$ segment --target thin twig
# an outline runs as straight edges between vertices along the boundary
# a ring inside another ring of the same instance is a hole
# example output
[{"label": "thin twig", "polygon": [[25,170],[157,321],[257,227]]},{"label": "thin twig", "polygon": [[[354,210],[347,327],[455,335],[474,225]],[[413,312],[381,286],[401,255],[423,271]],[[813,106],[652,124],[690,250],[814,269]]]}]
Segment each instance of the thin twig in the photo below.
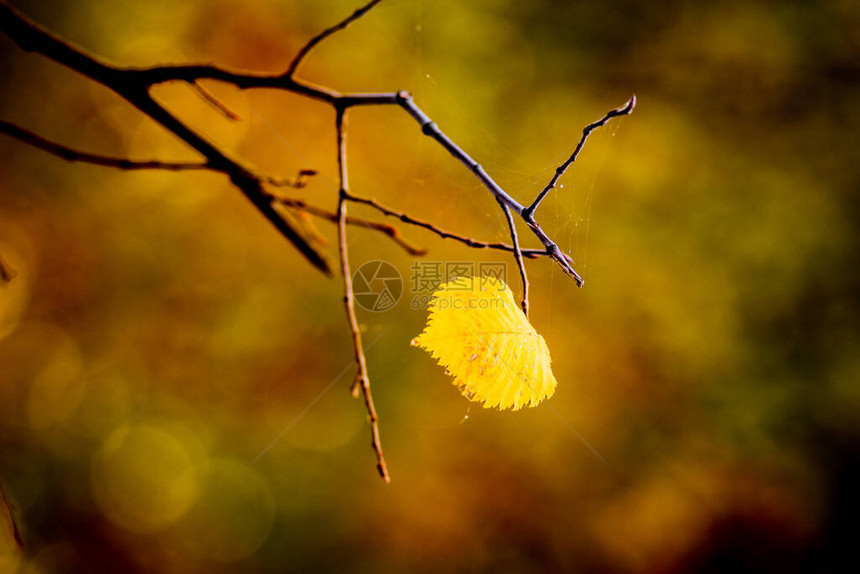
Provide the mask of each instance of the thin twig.
[{"label": "thin twig", "polygon": [[202,99],[211,105],[227,118],[233,121],[241,121],[244,119],[239,114],[235,112],[208,90],[203,87],[199,82],[194,81],[189,84]]},{"label": "thin twig", "polygon": [[[350,194],[347,200],[370,206],[387,216],[394,217],[405,223],[429,230],[442,238],[453,239],[473,248],[484,249],[491,249],[514,252],[514,246],[502,243],[492,243],[478,240],[441,229],[436,225],[426,221],[417,219],[405,213],[397,211],[381,204],[375,199],[362,197]],[[525,249],[520,251],[524,257],[531,259],[548,255],[547,251],[538,249]]]},{"label": "thin twig", "polygon": [[324,30],[309,40],[298,52],[290,64],[284,76],[290,79],[294,75],[303,61],[307,56],[317,45],[328,37],[339,31],[344,29],[353,22],[361,17],[382,0],[372,0],[358,9],[351,15],[338,23]]},{"label": "thin twig", "polygon": [[[0,132],[31,146],[68,161],[85,163],[124,170],[140,170],[151,169],[155,170],[184,171],[204,170],[217,171],[210,162],[168,162],[156,160],[133,160],[123,157],[94,154],[69,147],[50,140],[8,121],[0,120]],[[305,187],[309,178],[317,174],[317,170],[304,168],[300,170],[295,178],[288,178],[276,176],[260,175],[256,176],[259,180],[277,187],[288,187],[301,188]]]},{"label": "thin twig", "polygon": [[309,177],[317,175],[317,171],[313,169],[309,169],[305,168],[300,170],[295,178],[290,179],[271,176],[262,176],[260,179],[264,182],[277,187],[287,187],[302,188],[306,186]]},{"label": "thin twig", "polygon": [[499,202],[508,223],[512,242],[514,249],[515,260],[519,270],[523,288],[523,294],[521,302],[521,307],[527,319],[529,312],[529,284],[517,233],[516,229],[515,222],[508,206],[503,203]]},{"label": "thin twig", "polygon": [[[394,226],[349,215],[346,220],[346,224],[375,230],[385,234],[412,256],[425,256],[428,249],[416,246],[404,238],[400,230]],[[303,200],[279,195],[274,195],[276,201],[283,205],[332,222],[338,223],[338,214],[309,203]]]},{"label": "thin twig", "polygon": [[590,124],[583,129],[582,136],[579,142],[570,157],[557,168],[554,174],[548,183],[538,195],[532,204],[527,207],[523,212],[524,218],[530,218],[545,197],[555,186],[558,180],[566,171],[571,164],[575,162],[585,143],[593,130],[603,126],[613,118],[618,116],[629,115],[634,110],[636,103],[636,96],[634,95],[624,106],[610,111],[601,119]]},{"label": "thin twig", "polygon": [[[219,172],[209,162],[168,162],[156,160],[134,160],[122,157],[94,154],[66,146],[50,140],[8,121],[0,120],[0,132],[31,146],[68,161],[85,163],[124,170],[142,170],[197,171],[206,170]],[[309,177],[317,175],[317,170],[304,168],[300,170],[295,178],[264,175],[254,175],[258,180],[276,187],[287,187],[302,188],[306,186]]]},{"label": "thin twig", "polygon": [[421,127],[423,134],[435,140],[453,156],[467,167],[491,192],[499,202],[507,205],[519,214],[522,212],[523,207],[500,187],[487,173],[484,168],[459,147],[445,134],[436,125],[414,102],[409,92],[402,91],[397,93],[397,102]]},{"label": "thin twig", "polygon": [[0,119],[0,132],[29,145],[37,148],[68,161],[80,162],[126,170],[159,169],[176,171],[185,170],[202,170],[211,169],[210,164],[205,162],[167,162],[155,160],[138,161],[125,158],[83,152],[51,141],[13,123]]},{"label": "thin twig", "polygon": [[337,209],[339,250],[344,286],[344,303],[352,336],[356,366],[356,376],[350,391],[355,397],[360,389],[363,394],[371,428],[371,445],[377,457],[377,469],[380,475],[388,483],[390,480],[383,454],[380,438],[378,419],[371,392],[370,384],[358,321],[355,312],[354,297],[348,253],[347,240],[348,179],[347,172],[345,114],[347,109],[339,107],[336,110],[336,122],[339,177],[339,192]]}]

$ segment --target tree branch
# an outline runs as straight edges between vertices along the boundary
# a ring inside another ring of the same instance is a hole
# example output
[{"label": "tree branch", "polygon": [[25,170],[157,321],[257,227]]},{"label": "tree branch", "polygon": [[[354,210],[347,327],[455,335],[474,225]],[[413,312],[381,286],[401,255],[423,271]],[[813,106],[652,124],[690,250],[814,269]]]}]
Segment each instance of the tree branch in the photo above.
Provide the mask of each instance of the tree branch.
[{"label": "tree branch", "polygon": [[0,28],[24,50],[37,52],[88,77],[108,87],[205,157],[210,169],[227,174],[230,179],[283,236],[287,239],[316,267],[328,275],[332,274],[331,268],[326,258],[311,245],[307,232],[285,221],[275,210],[263,192],[259,181],[249,170],[230,158],[214,145],[171,114],[150,96],[149,91],[152,84],[145,81],[142,76],[103,63],[51,35],[27,20],[4,3],[0,1]]},{"label": "tree branch", "polygon": [[271,176],[262,176],[260,180],[275,187],[288,187],[301,188],[305,187],[308,178],[312,176],[317,175],[317,171],[313,169],[301,169],[295,178],[290,179]]},{"label": "tree branch", "polygon": [[348,187],[346,148],[345,114],[348,108],[336,107],[337,152],[339,171],[339,192],[337,209],[339,249],[344,286],[344,302],[353,341],[356,370],[356,376],[351,389],[353,396],[357,396],[359,389],[363,394],[371,428],[371,445],[377,457],[377,469],[380,475],[386,482],[390,481],[380,441],[378,418],[372,396],[360,331],[355,311],[354,298],[346,235]]},{"label": "tree branch", "polygon": [[[331,267],[324,255],[314,247],[314,230],[299,218],[286,219],[275,208],[279,205],[337,222],[338,228],[338,245],[345,292],[344,299],[354,344],[357,375],[351,390],[363,393],[371,424],[372,445],[376,453],[380,475],[389,480],[380,444],[377,417],[371,394],[366,364],[355,312],[346,240],[347,225],[363,226],[385,233],[412,254],[419,250],[405,242],[395,227],[347,216],[348,202],[362,203],[404,223],[424,228],[444,238],[453,239],[471,247],[505,250],[514,253],[523,284],[522,310],[528,315],[528,281],[523,259],[548,255],[582,287],[583,281],[572,266],[573,260],[547,235],[534,218],[534,212],[561,176],[576,159],[591,132],[615,117],[630,114],[636,105],[635,96],[623,107],[611,111],[600,120],[587,126],[577,147],[531,204],[525,207],[500,187],[480,165],[438,128],[405,91],[382,93],[344,93],[294,78],[302,63],[318,44],[363,16],[382,0],[371,0],[348,17],[311,38],[298,52],[284,73],[262,73],[230,70],[213,65],[164,65],[148,67],[117,67],[89,55],[45,31],[10,8],[5,0],[0,0],[0,29],[24,50],[36,52],[111,89],[203,156],[204,163],[175,163],[155,161],[138,161],[81,152],[53,142],[8,122],[0,122],[0,131],[64,159],[126,169],[165,169],[182,170],[203,169],[223,173],[306,259],[326,274],[331,274]],[[152,98],[149,92],[154,85],[170,81],[185,81],[223,114],[235,120],[236,114],[197,83],[205,78],[231,84],[241,89],[271,88],[293,93],[332,105],[336,112],[336,120],[340,185],[337,210],[334,214],[294,199],[276,197],[262,185],[302,187],[313,170],[304,170],[293,180],[258,175],[189,127]],[[452,156],[466,166],[490,192],[499,204],[508,222],[512,245],[484,242],[443,230],[435,225],[383,206],[374,200],[351,195],[348,188],[346,164],[346,114],[349,108],[367,105],[396,105],[409,114],[420,126],[423,134],[435,140]],[[519,215],[545,249],[521,249],[512,213]]]},{"label": "tree branch", "polygon": [[[122,157],[94,154],[75,149],[52,141],[13,123],[0,119],[0,132],[31,146],[44,151],[68,161],[85,163],[124,170],[132,170],[157,169],[177,171],[207,170],[220,172],[208,162],[168,162],[156,160],[133,160]],[[302,188],[306,186],[309,177],[317,175],[317,171],[312,169],[301,169],[294,178],[254,174],[256,178],[261,182],[277,187],[285,187]]]},{"label": "tree branch", "polygon": [[196,93],[205,101],[211,105],[225,117],[230,120],[235,121],[243,121],[242,117],[200,84],[199,82],[195,81],[189,84]]},{"label": "tree branch", "polygon": [[[542,229],[527,210],[503,190],[486,172],[480,165],[460,148],[436,126],[434,122],[413,102],[411,96],[406,92],[402,91],[397,93],[397,103],[418,122],[422,129],[422,133],[432,138],[442,145],[450,154],[470,169],[495,197],[498,202],[520,215],[545,247],[548,255],[557,262],[564,272],[573,277],[579,287],[584,286],[584,281],[572,267],[570,255],[564,254],[559,247]],[[635,102],[635,97],[631,100]]]},{"label": "tree branch", "polygon": [[[533,212],[554,184],[548,186],[530,206],[523,207],[499,186],[484,169],[442,132],[422,110],[416,106],[407,92],[387,93],[345,94],[295,79],[291,73],[272,74],[237,72],[215,66],[201,65],[171,65],[146,68],[117,68],[94,60],[62,42],[52,38],[46,47],[32,41],[34,36],[48,34],[29,23],[21,30],[4,23],[1,27],[25,48],[38,51],[114,89],[108,78],[118,76],[131,83],[146,87],[172,80],[191,82],[206,78],[232,83],[240,88],[277,88],[320,100],[342,108],[366,105],[399,105],[422,126],[422,132],[435,140],[452,155],[468,167],[499,201],[521,216],[546,249],[546,253],[581,286],[585,283],[572,266],[570,256],[563,253],[556,243],[543,231],[533,217]],[[312,39],[293,60],[297,67],[318,43],[363,15],[379,2],[370,2],[346,19]],[[587,127],[577,150],[565,166],[561,173],[572,163],[591,131],[615,116],[629,114],[635,105],[635,95],[627,105],[611,112],[601,120]],[[0,1],[0,16],[9,15],[13,18],[22,18]],[[271,215],[250,196],[255,205],[271,220]],[[321,267],[317,254],[308,257]],[[242,189],[246,194],[255,195],[252,190]],[[299,251],[306,252],[308,247],[301,247]]]},{"label": "tree branch", "polygon": [[[66,160],[126,170],[158,169],[175,171],[190,170],[213,170],[209,163],[192,163],[166,162],[155,160],[140,161],[119,157],[101,155],[80,151],[51,141],[10,122],[0,120],[0,133],[4,133],[22,142]],[[425,256],[428,250],[416,246],[407,241],[396,227],[355,217],[347,217],[347,224],[376,230],[386,235],[412,256]],[[286,206],[332,222],[337,222],[337,214],[299,200],[271,194],[276,201]],[[278,187],[288,187],[301,188],[305,186],[308,177],[316,175],[317,171],[310,169],[302,169],[295,178],[286,178],[271,176],[256,176],[259,181]],[[0,281],[9,282],[15,276],[15,272],[0,259]]]},{"label": "tree branch", "polygon": [[308,54],[321,42],[338,31],[343,30],[353,22],[361,17],[382,0],[372,0],[358,9],[350,16],[338,23],[322,31],[305,44],[296,55],[290,64],[284,76],[291,79]]},{"label": "tree branch", "polygon": [[[418,219],[380,204],[376,199],[366,198],[350,194],[347,200],[370,206],[387,216],[394,217],[405,223],[429,230],[442,238],[453,239],[473,248],[484,249],[490,249],[514,252],[514,246],[502,243],[492,243],[478,240],[441,229],[433,223]],[[535,249],[526,249],[521,251],[523,256],[530,259],[548,255],[545,250]]]},{"label": "tree branch", "polygon": [[[412,256],[422,256],[427,254],[427,249],[415,246],[404,238],[400,230],[393,226],[353,216],[347,216],[346,224],[375,230],[385,234]],[[337,213],[308,203],[304,200],[278,195],[274,195],[275,200],[282,205],[337,224],[339,220]]]},{"label": "tree branch", "polygon": [[586,126],[583,130],[582,137],[570,157],[557,168],[554,174],[548,183],[538,195],[532,204],[527,207],[523,212],[523,217],[527,219],[532,217],[534,212],[546,196],[555,186],[558,180],[566,171],[571,164],[575,162],[584,145],[592,131],[608,123],[612,118],[625,115],[629,115],[634,110],[636,103],[636,96],[634,95],[624,106],[610,111],[601,119]]},{"label": "tree branch", "polygon": [[80,162],[126,170],[157,169],[177,171],[186,170],[205,170],[212,169],[210,164],[205,162],[166,162],[155,160],[138,161],[125,158],[87,153],[51,141],[30,131],[5,120],[0,120],[0,132],[29,145],[47,152],[68,161]]},{"label": "tree branch", "polygon": [[490,191],[500,203],[505,204],[520,214],[523,207],[501,188],[486,172],[483,167],[473,159],[438,128],[436,124],[414,103],[411,95],[406,91],[397,92],[397,103],[420,125],[423,134],[435,140],[453,156],[467,167]]}]

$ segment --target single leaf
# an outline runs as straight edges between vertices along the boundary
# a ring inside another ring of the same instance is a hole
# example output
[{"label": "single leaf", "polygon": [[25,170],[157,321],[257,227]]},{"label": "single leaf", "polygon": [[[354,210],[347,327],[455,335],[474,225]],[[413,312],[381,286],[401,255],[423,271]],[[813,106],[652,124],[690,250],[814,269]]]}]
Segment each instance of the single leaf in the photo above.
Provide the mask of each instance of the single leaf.
[{"label": "single leaf", "polygon": [[557,383],[551,370],[550,352],[543,338],[528,321],[505,281],[490,277],[460,277],[441,286],[431,299],[427,327],[410,344],[426,349],[453,378],[453,382],[468,399],[481,402],[485,408],[493,408],[518,410],[524,406],[535,406],[554,393]]}]

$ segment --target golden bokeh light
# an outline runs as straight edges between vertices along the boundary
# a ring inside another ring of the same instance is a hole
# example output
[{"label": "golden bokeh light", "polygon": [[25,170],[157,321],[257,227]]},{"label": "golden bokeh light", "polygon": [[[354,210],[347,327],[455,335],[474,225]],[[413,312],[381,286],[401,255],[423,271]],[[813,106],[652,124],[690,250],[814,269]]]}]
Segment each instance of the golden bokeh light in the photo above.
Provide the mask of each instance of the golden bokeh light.
[{"label": "golden bokeh light", "polygon": [[130,425],[118,428],[105,440],[100,450],[93,459],[91,484],[93,495],[103,514],[119,526],[135,532],[153,532],[163,529],[184,515],[198,497],[199,469],[187,447],[177,438],[164,429],[153,425]]},{"label": "golden bokeh light", "polygon": [[222,562],[233,562],[247,557],[255,552],[265,542],[273,526],[275,515],[275,503],[270,487],[265,479],[253,468],[237,461],[224,459],[213,459],[201,470],[199,495],[194,506],[171,532],[191,555],[205,561]]}]

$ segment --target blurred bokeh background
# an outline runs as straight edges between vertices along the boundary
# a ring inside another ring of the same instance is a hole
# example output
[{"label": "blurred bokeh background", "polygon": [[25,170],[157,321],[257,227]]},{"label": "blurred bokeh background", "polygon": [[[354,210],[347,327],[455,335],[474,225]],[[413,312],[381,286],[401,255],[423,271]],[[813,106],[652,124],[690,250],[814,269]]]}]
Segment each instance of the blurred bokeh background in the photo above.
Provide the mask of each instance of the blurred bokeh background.
[{"label": "blurred bokeh background", "polygon": [[[352,351],[337,279],[326,279],[297,254],[223,177],[205,173],[123,172],[60,160],[5,137],[0,138],[0,254],[18,276],[0,289],[0,475],[27,546],[16,550],[5,514],[0,521],[0,572],[551,572],[837,572],[846,567],[860,471],[860,341],[858,296],[860,5],[847,0],[766,2],[631,2],[385,0],[365,18],[320,47],[302,69],[302,77],[342,91],[411,90],[417,103],[517,199],[530,201],[577,142],[582,127],[638,94],[636,113],[599,131],[538,212],[539,222],[574,257],[587,285],[580,290],[549,261],[531,261],[532,321],[548,342],[559,387],[550,403],[512,414],[472,408],[425,352],[408,347],[426,317],[410,307],[412,258],[379,233],[355,228],[349,233],[353,267],[374,259],[392,262],[407,282],[402,300],[389,312],[360,312],[391,484],[376,476],[364,406],[349,395]],[[215,62],[230,67],[279,72],[308,37],[355,10],[357,0],[16,1],[11,4],[63,37],[115,63]],[[350,116],[349,164],[354,191],[479,239],[506,240],[505,221],[487,191],[397,108],[356,109]],[[72,147],[140,159],[195,160],[197,155],[110,92],[0,37],[0,117]],[[210,81],[204,85],[245,119],[231,123],[184,84],[161,86],[158,99],[225,149],[265,172],[292,175],[305,166],[321,172],[297,196],[333,209],[335,173],[333,111],[324,105],[276,91],[246,91]],[[519,290],[511,258],[465,247],[407,227],[403,234],[430,250],[424,261],[509,262],[509,283]],[[605,466],[570,429],[582,435],[608,462]],[[320,221],[317,227],[332,242],[333,227]]]}]

